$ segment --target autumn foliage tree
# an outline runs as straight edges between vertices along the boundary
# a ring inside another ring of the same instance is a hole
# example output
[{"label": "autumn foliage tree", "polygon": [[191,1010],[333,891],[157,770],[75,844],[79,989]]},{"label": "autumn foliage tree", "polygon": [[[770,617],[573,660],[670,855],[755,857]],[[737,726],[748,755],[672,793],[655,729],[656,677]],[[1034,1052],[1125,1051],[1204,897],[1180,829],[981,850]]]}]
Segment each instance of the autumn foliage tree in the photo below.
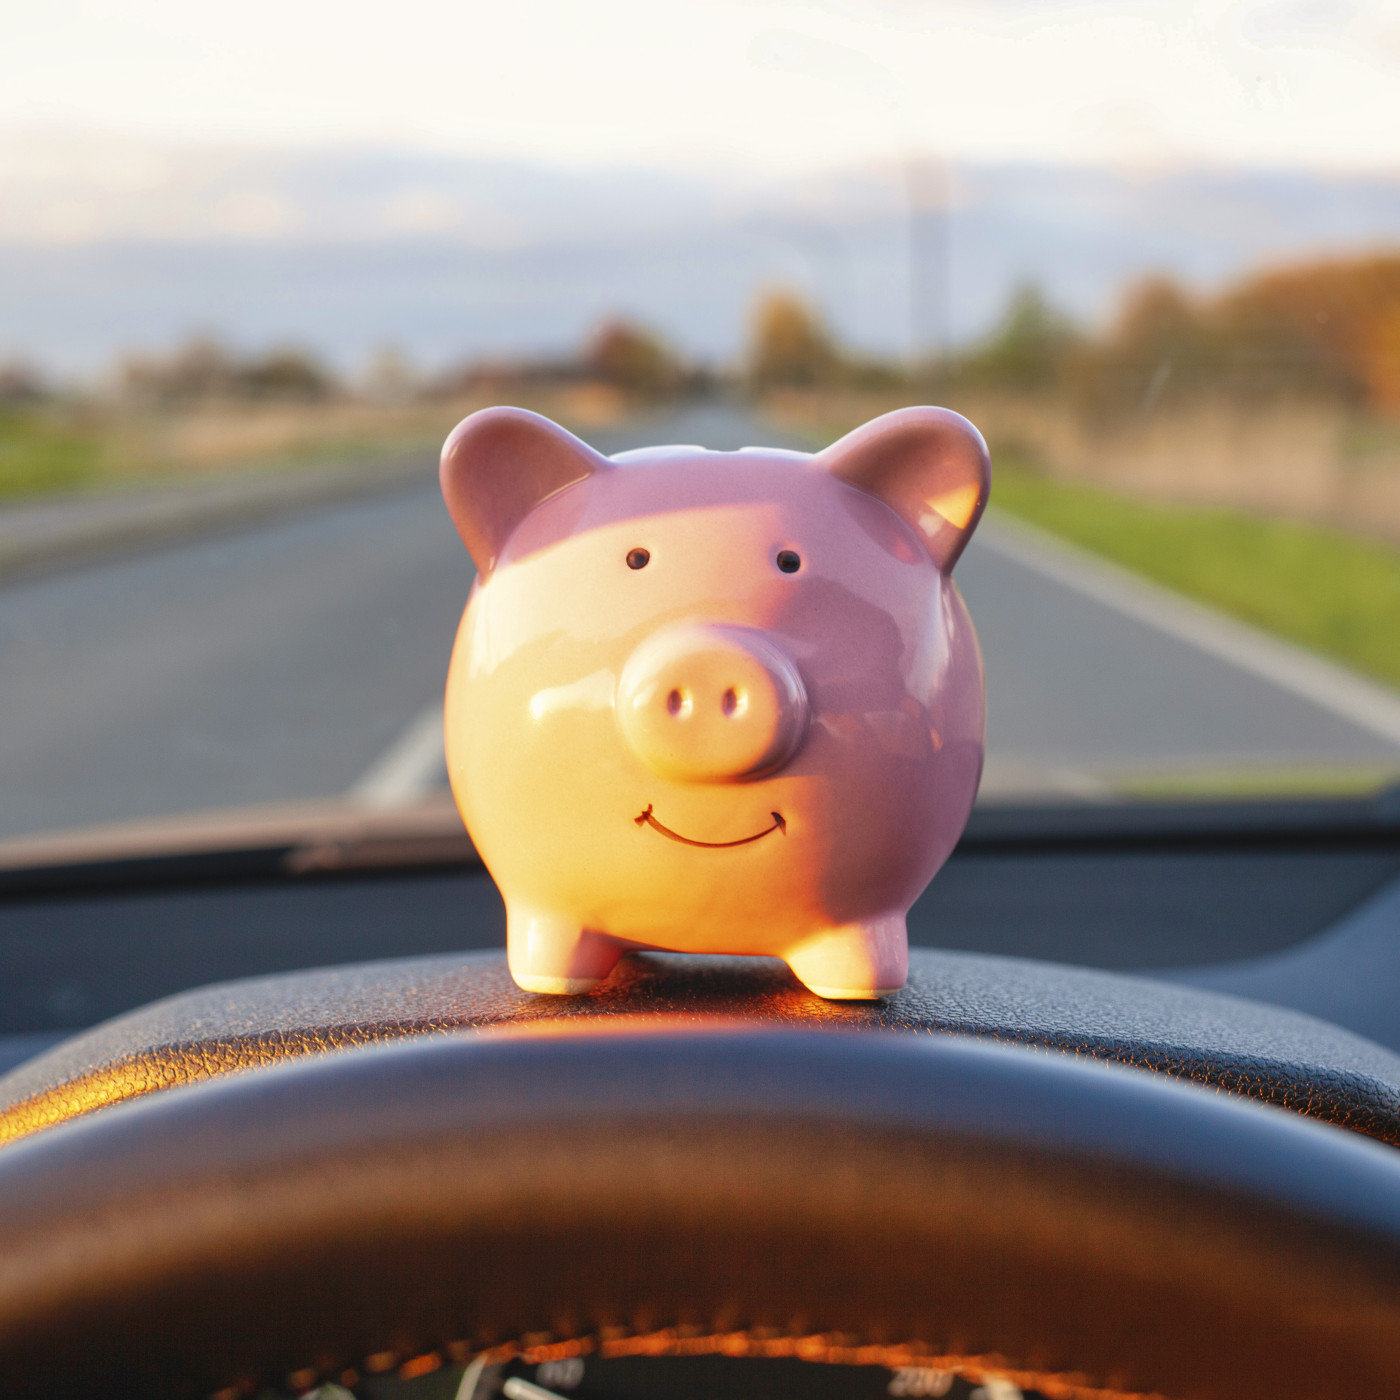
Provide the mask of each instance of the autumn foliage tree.
[{"label": "autumn foliage tree", "polygon": [[984,385],[1031,393],[1060,389],[1082,338],[1068,318],[1056,310],[1034,284],[1025,284],[1014,293],[1002,321],[988,339],[960,358],[958,380],[969,387]]},{"label": "autumn foliage tree", "polygon": [[752,319],[748,355],[748,370],[751,383],[759,391],[780,387],[809,388],[829,381],[840,366],[841,358],[832,337],[815,312],[796,295],[778,291],[759,300]]},{"label": "autumn foliage tree", "polygon": [[[1150,277],[1130,288],[1114,321],[1101,335],[1090,337],[1057,311],[1033,285],[1016,290],[1000,323],[986,338],[943,363],[922,389],[932,393],[984,391],[1022,396],[1066,398],[1090,418],[1119,419],[1206,402],[1261,409],[1283,402],[1311,402],[1400,415],[1400,253],[1365,257],[1329,259],[1256,273],[1210,296],[1195,295],[1168,277]],[[752,318],[748,355],[749,382],[760,392],[776,388],[908,388],[897,367],[863,360],[842,349],[807,302],[782,291],[761,299]]]},{"label": "autumn foliage tree", "polygon": [[674,394],[682,384],[684,367],[675,352],[658,336],[643,327],[622,319],[614,319],[603,324],[593,335],[584,350],[583,363],[586,371],[630,396],[641,399],[660,399]]},{"label": "autumn foliage tree", "polygon": [[1078,387],[1094,406],[1135,407],[1205,396],[1244,404],[1301,398],[1390,411],[1400,409],[1400,254],[1317,262],[1256,274],[1210,298],[1193,298],[1169,280],[1153,279],[1132,289],[1115,324],[1083,364]]},{"label": "autumn foliage tree", "polygon": [[167,356],[131,356],[122,364],[118,381],[123,395],[135,401],[163,406],[180,406],[228,400],[267,399],[313,401],[331,396],[335,387],[332,376],[310,353],[294,347],[274,348],[259,356],[242,359],[213,339],[201,337],[190,341]]},{"label": "autumn foliage tree", "polygon": [[1367,345],[1367,385],[1372,405],[1384,411],[1400,416],[1400,304],[1391,306],[1375,318],[1370,328]]}]

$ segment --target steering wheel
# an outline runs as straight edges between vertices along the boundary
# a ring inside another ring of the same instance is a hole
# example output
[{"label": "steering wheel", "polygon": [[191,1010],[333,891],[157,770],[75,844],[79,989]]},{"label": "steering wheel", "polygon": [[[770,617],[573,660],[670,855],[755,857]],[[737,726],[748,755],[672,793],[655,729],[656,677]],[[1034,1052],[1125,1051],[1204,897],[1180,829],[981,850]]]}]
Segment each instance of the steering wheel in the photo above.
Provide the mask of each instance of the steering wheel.
[{"label": "steering wheel", "polygon": [[1136,1068],[958,1035],[802,1027],[654,1010],[650,1013],[517,1021],[309,1055],[129,1099],[31,1134],[0,1150],[0,1372],[32,1394],[240,1394],[293,1375],[298,1383],[422,1359],[705,1351],[1000,1373],[1050,1395],[1157,1394],[1205,1400],[1400,1394],[1400,1162],[1391,1146],[1289,1112]]}]

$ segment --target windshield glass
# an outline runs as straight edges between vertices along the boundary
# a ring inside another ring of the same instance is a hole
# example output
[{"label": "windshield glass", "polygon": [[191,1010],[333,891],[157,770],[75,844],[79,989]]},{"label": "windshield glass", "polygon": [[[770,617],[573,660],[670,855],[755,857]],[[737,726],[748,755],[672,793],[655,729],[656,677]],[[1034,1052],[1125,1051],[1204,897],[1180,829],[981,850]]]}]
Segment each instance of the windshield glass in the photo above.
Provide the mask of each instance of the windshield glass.
[{"label": "windshield glass", "polygon": [[474,572],[435,486],[436,450],[474,408],[509,402],[544,412],[606,453],[658,442],[816,449],[880,413],[906,404],[946,404],[978,424],[993,451],[993,505],[956,571],[984,650],[990,721],[981,803],[1361,794],[1400,778],[1400,10],[1392,3],[864,0],[440,4],[183,7],[56,0],[9,15],[0,56],[0,838],[232,808],[398,810],[447,801],[440,706],[448,655]]}]

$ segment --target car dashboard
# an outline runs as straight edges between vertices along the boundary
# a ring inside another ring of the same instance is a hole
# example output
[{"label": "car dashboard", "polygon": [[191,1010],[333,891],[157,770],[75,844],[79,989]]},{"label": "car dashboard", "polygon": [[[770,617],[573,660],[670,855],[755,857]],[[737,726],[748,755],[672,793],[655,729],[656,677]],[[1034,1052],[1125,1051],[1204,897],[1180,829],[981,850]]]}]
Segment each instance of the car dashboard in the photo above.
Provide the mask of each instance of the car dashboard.
[{"label": "car dashboard", "polygon": [[[1353,1354],[1318,1383],[1320,1396],[1388,1370],[1400,1131],[1400,957],[1392,949],[1400,882],[1400,806],[1392,795],[1348,801],[983,808],[911,918],[910,985],[882,1003],[831,1003],[809,996],[776,960],[637,954],[588,997],[538,997],[516,989],[504,965],[502,902],[448,805],[432,802],[409,814],[300,808],[13,843],[0,856],[1,1053],[0,1132],[0,1351],[58,1393],[461,1397],[941,1395],[997,1400],[1019,1396],[1272,1395],[1288,1367],[1343,1345]],[[210,1217],[210,1201],[263,1201],[246,1221]],[[63,1299],[39,1317],[33,1297]],[[936,1321],[909,1310],[928,1296]]]},{"label": "car dashboard", "polygon": [[[318,967],[504,947],[505,908],[445,797],[404,815],[308,808],[192,819],[16,841],[0,847],[0,1067],[12,1066],[78,1031],[158,999],[207,984]],[[1091,968],[1237,992],[1311,1012],[1400,1051],[1399,973],[1356,991],[1343,948],[1317,958],[1335,932],[1400,878],[1400,793],[1364,799],[1256,802],[1089,804],[979,806],[950,862],[911,910],[911,946]],[[1277,974],[1279,957],[1313,952],[1291,986]]]}]

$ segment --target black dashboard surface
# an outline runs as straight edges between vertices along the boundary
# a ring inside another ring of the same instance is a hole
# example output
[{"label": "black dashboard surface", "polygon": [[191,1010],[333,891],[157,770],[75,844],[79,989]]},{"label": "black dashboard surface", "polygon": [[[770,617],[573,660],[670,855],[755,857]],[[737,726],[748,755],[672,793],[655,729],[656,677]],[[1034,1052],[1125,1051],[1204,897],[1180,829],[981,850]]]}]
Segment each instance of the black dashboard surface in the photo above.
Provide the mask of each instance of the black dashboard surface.
[{"label": "black dashboard surface", "polygon": [[[1400,825],[1390,805],[1359,802],[979,810],[957,852],[910,913],[912,946],[1039,959],[1101,969],[1154,973],[1252,959],[1304,944],[1400,876]],[[213,982],[316,967],[504,946],[504,911],[500,895],[469,849],[459,854],[308,870],[279,849],[191,863],[149,861],[45,871],[0,871],[0,1070],[60,1037],[161,997]]]}]

